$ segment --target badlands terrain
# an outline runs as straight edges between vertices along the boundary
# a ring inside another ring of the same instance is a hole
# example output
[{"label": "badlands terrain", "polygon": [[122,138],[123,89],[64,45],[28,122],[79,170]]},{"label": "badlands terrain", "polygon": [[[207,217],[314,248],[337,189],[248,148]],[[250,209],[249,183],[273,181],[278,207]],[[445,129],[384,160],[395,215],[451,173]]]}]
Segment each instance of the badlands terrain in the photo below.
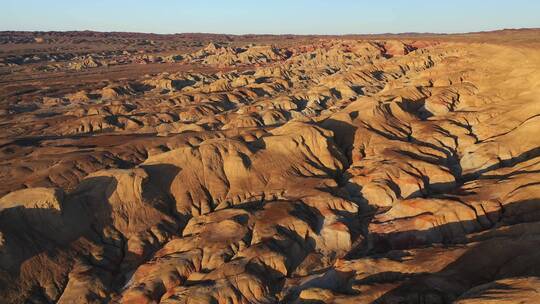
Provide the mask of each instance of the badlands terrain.
[{"label": "badlands terrain", "polygon": [[81,32],[0,32],[0,298],[2,303],[183,303],[188,304],[233,303],[534,303],[539,301],[540,277],[540,29],[453,35],[310,36],[240,36],[193,34],[170,35]]}]

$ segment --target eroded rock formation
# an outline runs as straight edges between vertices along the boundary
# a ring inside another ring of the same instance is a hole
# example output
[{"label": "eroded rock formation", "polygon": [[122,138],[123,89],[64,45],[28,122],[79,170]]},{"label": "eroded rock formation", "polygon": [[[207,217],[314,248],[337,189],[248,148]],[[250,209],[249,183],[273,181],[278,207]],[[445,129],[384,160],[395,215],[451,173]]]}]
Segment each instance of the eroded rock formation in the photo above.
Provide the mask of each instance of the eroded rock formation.
[{"label": "eroded rock formation", "polygon": [[[199,50],[169,56],[170,62],[200,66],[199,70],[155,73],[52,92],[41,89],[38,100],[30,90],[5,99],[0,116],[2,126],[0,152],[0,294],[6,303],[501,303],[534,302],[539,289],[540,203],[540,51],[529,45],[423,40],[382,40],[326,39],[290,46],[275,44],[233,46],[212,43]],[[110,58],[106,54],[97,62],[99,56],[67,58],[67,68],[81,70],[102,68]]]}]

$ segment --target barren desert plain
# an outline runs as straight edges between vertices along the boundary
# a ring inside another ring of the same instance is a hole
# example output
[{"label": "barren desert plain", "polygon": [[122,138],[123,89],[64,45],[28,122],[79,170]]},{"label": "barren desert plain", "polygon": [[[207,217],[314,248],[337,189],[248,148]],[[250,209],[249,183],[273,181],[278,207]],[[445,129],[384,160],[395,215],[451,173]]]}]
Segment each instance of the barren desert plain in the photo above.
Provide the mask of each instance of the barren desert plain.
[{"label": "barren desert plain", "polygon": [[138,303],[229,304],[272,303],[419,303],[423,304],[540,303],[540,29],[522,29],[450,35],[426,34],[325,36],[185,34],[164,35],[116,32],[0,32],[0,303]]}]

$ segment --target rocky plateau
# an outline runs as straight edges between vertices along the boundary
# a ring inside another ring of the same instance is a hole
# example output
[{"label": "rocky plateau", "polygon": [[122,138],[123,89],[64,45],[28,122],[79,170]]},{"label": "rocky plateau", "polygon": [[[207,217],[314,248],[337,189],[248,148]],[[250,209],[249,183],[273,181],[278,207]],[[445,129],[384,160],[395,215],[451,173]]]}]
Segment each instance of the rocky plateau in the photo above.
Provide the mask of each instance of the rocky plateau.
[{"label": "rocky plateau", "polygon": [[538,303],[540,288],[540,35],[540,29],[455,35],[325,36],[206,35],[202,34],[162,35],[127,33],[63,32],[0,32],[0,303],[180,303],[185,304],[312,303]]}]

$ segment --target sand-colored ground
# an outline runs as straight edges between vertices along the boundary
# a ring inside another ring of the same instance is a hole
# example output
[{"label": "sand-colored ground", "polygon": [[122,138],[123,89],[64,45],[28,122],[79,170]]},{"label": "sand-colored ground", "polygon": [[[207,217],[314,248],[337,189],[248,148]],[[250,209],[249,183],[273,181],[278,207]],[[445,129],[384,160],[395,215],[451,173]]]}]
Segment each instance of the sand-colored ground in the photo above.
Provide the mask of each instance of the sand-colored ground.
[{"label": "sand-colored ground", "polygon": [[521,30],[459,35],[349,36],[296,36],[158,35],[127,33],[0,33],[0,295],[5,303],[475,303],[535,303],[540,286],[540,128],[540,30]]}]

